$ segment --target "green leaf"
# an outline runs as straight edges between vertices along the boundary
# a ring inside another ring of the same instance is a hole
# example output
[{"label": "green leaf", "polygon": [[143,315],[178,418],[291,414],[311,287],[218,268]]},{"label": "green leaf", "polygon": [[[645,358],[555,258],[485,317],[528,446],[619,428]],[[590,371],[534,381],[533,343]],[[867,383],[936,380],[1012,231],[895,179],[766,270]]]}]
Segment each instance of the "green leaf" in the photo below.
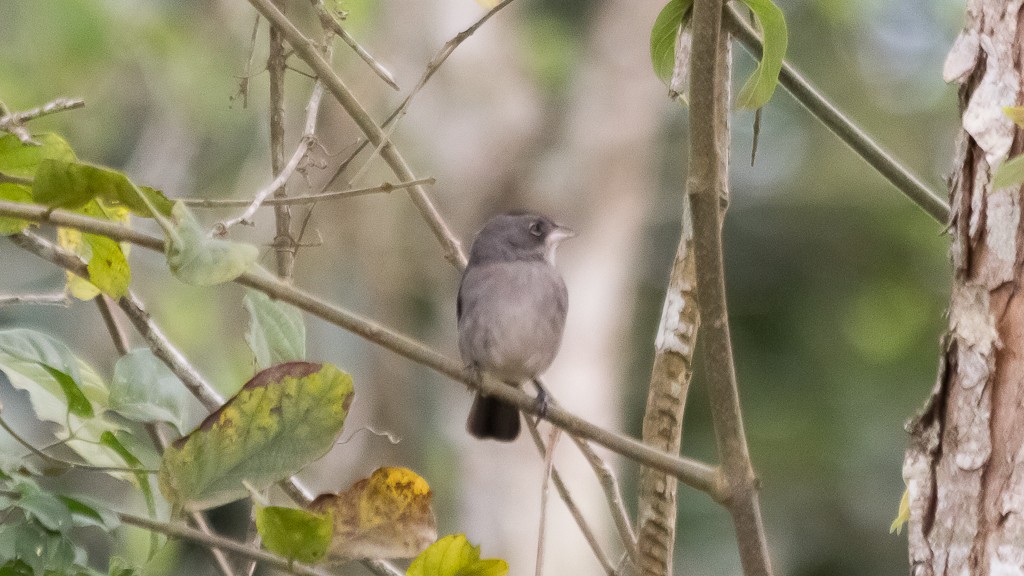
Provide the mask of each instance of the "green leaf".
[{"label": "green leaf", "polygon": [[36,520],[49,531],[66,532],[73,527],[72,515],[67,506],[61,499],[54,495],[33,484],[21,483],[17,486],[21,496],[15,503],[17,507]]},{"label": "green leaf", "polygon": [[[100,436],[100,444],[108,448],[117,454],[128,467],[142,469],[144,465],[124,444],[112,431],[105,431]],[[155,500],[148,474],[145,472],[139,472],[134,474],[136,480],[144,496],[148,510],[151,516],[155,515]]]},{"label": "green leaf", "polygon": [[258,251],[255,246],[210,237],[203,231],[195,217],[185,205],[179,202],[174,205],[172,212],[173,230],[168,235],[166,247],[167,260],[172,273],[184,283],[201,286],[209,286],[230,281],[238,277],[254,264],[258,256]]},{"label": "green leaf", "polygon": [[[26,186],[13,184],[0,184],[0,200],[22,203],[32,203],[31,189]],[[30,221],[16,218],[6,217],[0,217],[0,236],[14,234],[23,230],[32,224]]]},{"label": "green leaf", "polygon": [[305,345],[305,327],[303,317],[300,311],[290,305],[273,300],[263,292],[249,290],[244,297],[244,304],[250,315],[251,321],[246,339],[256,359],[256,364],[261,370],[280,363],[304,359],[306,354]]},{"label": "green leaf", "polygon": [[751,109],[761,108],[770,100],[778,83],[778,75],[781,70],[788,43],[788,31],[783,12],[770,0],[742,0],[754,14],[762,31],[763,41],[762,57],[755,70],[742,87],[737,98],[737,107]]},{"label": "green leaf", "polygon": [[1019,185],[1024,182],[1024,154],[1005,160],[997,169],[992,180],[992,190],[998,190],[1013,186]]},{"label": "green leaf", "polygon": [[59,496],[60,500],[64,503],[71,515],[74,525],[78,527],[93,526],[109,531],[118,527],[120,522],[116,514],[104,506],[80,497],[74,498],[66,496]]},{"label": "green leaf", "polygon": [[44,334],[26,329],[0,330],[0,371],[4,372],[14,387],[28,392],[32,406],[39,418],[64,426],[69,414],[87,417],[93,416],[92,403],[107,404],[107,394],[102,382],[94,380],[95,372],[83,362],[74,356],[65,345]]},{"label": "green leaf", "polygon": [[66,398],[67,402],[68,411],[72,414],[83,417],[92,418],[95,414],[91,404],[73,379],[68,374],[44,364],[42,367],[60,386]]},{"label": "green leaf", "polygon": [[143,423],[168,422],[180,431],[185,429],[184,418],[187,412],[189,393],[176,376],[147,347],[131,351],[120,358],[115,366],[110,388],[110,408],[126,418]]},{"label": "green leaf", "polygon": [[433,544],[418,556],[411,564],[407,572],[407,576],[505,576],[510,569],[504,560],[496,559],[480,560],[479,547],[469,543],[464,534],[456,534],[444,537]]},{"label": "green leaf", "polygon": [[248,496],[247,486],[259,491],[301,469],[305,465],[327,453],[340,435],[353,396],[352,377],[329,364],[291,362],[263,370],[241,388],[239,393],[206,419],[195,431],[177,441],[165,451],[159,477],[161,490],[170,501],[190,510],[201,510],[230,502]]},{"label": "green leaf", "polygon": [[289,559],[307,563],[314,563],[323,558],[331,542],[334,524],[331,514],[316,514],[304,510],[281,507],[269,506],[256,508],[256,525],[265,548]]},{"label": "green leaf", "polygon": [[12,176],[24,178],[33,178],[39,165],[43,160],[50,159],[66,161],[73,161],[77,158],[68,143],[61,137],[51,133],[46,133],[33,136],[40,146],[24,145],[17,137],[8,134],[0,137],[0,172]]},{"label": "green leaf", "polygon": [[652,65],[656,74],[667,86],[670,82],[673,74],[675,60],[675,46],[681,24],[692,6],[693,0],[670,0],[661,11],[657,17],[651,31],[650,46]]},{"label": "green leaf", "polygon": [[39,165],[33,184],[33,196],[36,202],[55,207],[66,208],[75,208],[82,207],[91,200],[100,198],[116,205],[120,204],[142,217],[153,217],[152,212],[139,194],[145,195],[159,212],[165,215],[170,214],[171,202],[159,191],[146,187],[137,187],[122,173],[112,169],[83,163],[58,160],[43,160]]}]

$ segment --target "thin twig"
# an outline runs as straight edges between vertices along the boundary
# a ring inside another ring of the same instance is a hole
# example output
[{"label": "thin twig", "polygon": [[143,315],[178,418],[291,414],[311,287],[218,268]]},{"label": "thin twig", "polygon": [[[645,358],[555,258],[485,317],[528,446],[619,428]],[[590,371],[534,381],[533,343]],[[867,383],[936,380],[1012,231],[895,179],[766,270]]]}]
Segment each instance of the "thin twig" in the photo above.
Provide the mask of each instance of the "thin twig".
[{"label": "thin twig", "polygon": [[[284,198],[267,198],[260,205],[261,207],[287,205],[313,204],[321,201],[348,198],[380,193],[387,193],[419,185],[432,184],[436,182],[435,178],[429,177],[407,182],[393,184],[386,182],[376,186],[297,196],[291,196]],[[239,207],[250,206],[254,201],[247,199],[203,199],[183,198],[177,200],[191,207],[206,208]]]},{"label": "thin twig", "polygon": [[[478,387],[486,393],[515,406],[525,413],[538,414],[539,410],[534,398],[517,388],[506,385],[488,374],[479,381],[466,371],[462,362],[447,357],[404,335],[336,306],[265,274],[247,272],[235,279],[236,283],[258,290],[338,326],[448,377],[472,387]],[[556,406],[551,406],[544,418],[569,433],[595,442],[638,463],[666,472],[686,484],[707,493],[718,502],[724,497],[716,468],[699,461],[665,453],[647,446],[635,439],[602,428]],[[0,215],[12,216],[74,228],[163,252],[163,240],[115,223],[38,205],[0,201]],[[84,277],[89,277],[81,259],[43,240],[48,246],[25,246],[31,251]]]},{"label": "thin twig", "polygon": [[543,576],[543,562],[546,526],[550,481],[553,471],[553,459],[555,450],[560,434],[560,430],[556,427],[552,427],[547,447],[544,450],[544,472],[541,495],[539,526],[537,552],[535,570],[535,576]]},{"label": "thin twig", "polygon": [[[318,51],[316,44],[303,35],[273,4],[271,0],[248,0],[251,4],[281,32],[295,51],[313,70],[354,121],[373,146],[379,146],[384,139],[384,133]],[[446,224],[424,188],[420,185],[409,188],[410,197],[440,243],[446,259],[457,266],[465,266],[466,258],[459,242]],[[381,156],[401,181],[411,181],[417,179],[408,164],[392,142],[382,147]]]},{"label": "thin twig", "polygon": [[210,534],[179,524],[161,522],[119,511],[118,517],[122,523],[138,527],[197,544],[206,548],[217,549],[245,558],[251,559],[262,563],[270,567],[300,576],[331,576],[331,571],[295,562],[264,550],[251,548],[243,543],[220,536]]},{"label": "thin twig", "polygon": [[341,37],[364,62],[366,62],[374,73],[396,91],[400,89],[391,73],[375,59],[342,27],[340,23],[327,9],[322,0],[311,0],[312,5],[318,16],[323,27]]},{"label": "thin twig", "polygon": [[694,248],[700,316],[702,320],[703,360],[712,416],[724,481],[727,487],[725,503],[732,516],[744,574],[748,576],[771,576],[772,570],[759,506],[757,483],[750,461],[742,419],[729,328],[723,264],[721,198],[727,197],[728,139],[728,36],[722,29],[723,0],[695,0],[693,6],[689,120],[690,126],[688,176],[685,187],[693,210]]},{"label": "thin twig", "polygon": [[[484,23],[513,0],[504,0],[486,13],[470,27],[460,32],[454,37],[445,43],[428,63],[423,74],[415,87],[403,101],[385,120],[382,124],[382,128],[391,127],[405,113],[413,98],[426,84],[433,76],[456,48],[479,29]],[[340,164],[333,175],[324,186],[323,191],[333,185],[354,158],[369,144],[369,140],[363,140],[350,155],[347,159]],[[390,136],[390,129],[387,136]]]},{"label": "thin twig", "polygon": [[48,454],[33,445],[13,429],[4,419],[0,418],[0,427],[4,430],[17,442],[27,449],[34,455],[51,464],[63,469],[76,469],[84,471],[106,473],[115,472],[157,474],[156,470],[120,467],[116,466],[97,466],[84,463],[79,463],[67,461]]},{"label": "thin twig", "polygon": [[113,314],[108,297],[104,294],[100,294],[95,299],[102,318],[110,334],[119,356],[125,356],[131,349],[128,337]]},{"label": "thin twig", "polygon": [[[596,536],[579,509],[556,467],[552,468],[551,478],[560,497],[574,519],[581,533],[593,552],[596,558],[609,576],[614,576],[616,571],[609,558],[601,548]],[[544,444],[538,431],[536,421],[530,418],[526,418],[527,427],[539,452],[544,455]]]},{"label": "thin twig", "polygon": [[31,137],[30,132],[24,127],[24,123],[39,117],[63,111],[83,107],[86,103],[81,99],[60,97],[42,106],[21,112],[13,113],[8,112],[5,106],[0,113],[0,129],[15,135],[23,144],[32,145],[39,145]]},{"label": "thin twig", "polygon": [[[833,104],[822,95],[785,61],[779,76],[779,83],[816,118],[899,190],[941,224],[949,223],[949,206],[941,196],[932,190],[849,119]],[[745,19],[739,14],[734,6],[728,5],[725,14],[725,19],[730,31],[752,55],[759,58],[763,48],[762,42],[757,33]]]},{"label": "thin twig", "polygon": [[613,520],[627,554],[634,563],[638,555],[636,534],[626,509],[624,500],[618,480],[611,468],[594,450],[586,440],[570,435],[570,437],[583,455],[594,472],[603,490],[610,509]]},{"label": "thin twig", "polygon": [[66,292],[56,292],[58,293],[40,294],[6,295],[0,295],[0,307],[17,304],[40,305],[55,305],[65,307],[69,307],[72,302]]}]

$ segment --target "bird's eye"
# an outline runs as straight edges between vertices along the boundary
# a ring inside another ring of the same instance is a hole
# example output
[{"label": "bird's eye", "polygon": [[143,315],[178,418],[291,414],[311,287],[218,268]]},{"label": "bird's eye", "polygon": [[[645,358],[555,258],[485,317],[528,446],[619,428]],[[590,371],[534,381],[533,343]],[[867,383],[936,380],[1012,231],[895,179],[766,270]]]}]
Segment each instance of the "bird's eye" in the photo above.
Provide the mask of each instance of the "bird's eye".
[{"label": "bird's eye", "polygon": [[533,235],[539,237],[542,235],[542,222],[538,220],[532,223],[529,228],[529,232]]}]

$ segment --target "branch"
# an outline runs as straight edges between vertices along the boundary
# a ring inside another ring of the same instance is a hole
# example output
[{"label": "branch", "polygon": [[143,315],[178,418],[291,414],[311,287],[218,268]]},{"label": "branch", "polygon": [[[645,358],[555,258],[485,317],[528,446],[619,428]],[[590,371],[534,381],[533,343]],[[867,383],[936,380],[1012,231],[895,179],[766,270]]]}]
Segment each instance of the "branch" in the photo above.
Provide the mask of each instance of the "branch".
[{"label": "branch", "polygon": [[23,126],[24,122],[43,116],[67,110],[79,108],[85,105],[84,100],[75,98],[63,98],[58,98],[43,106],[31,109],[27,111],[15,113],[9,113],[6,108],[0,102],[0,129],[15,135],[24,145],[39,145],[31,137],[30,132]]},{"label": "branch", "polygon": [[[949,222],[949,206],[941,196],[930,189],[897,160],[890,155],[821,94],[804,78],[785,61],[779,76],[779,83],[801,104],[834,134],[899,190],[942,225]],[[760,58],[763,47],[759,35],[731,4],[725,12],[726,20],[730,32],[736,36],[744,47],[755,57]]]},{"label": "branch", "polygon": [[396,91],[400,89],[390,72],[367,52],[341,25],[335,17],[330,14],[322,0],[310,0],[324,29],[329,30],[340,37],[347,43],[358,56],[366,62],[376,75]]},{"label": "branch", "polygon": [[[574,519],[582,534],[594,553],[598,561],[609,576],[614,576],[616,572],[609,558],[601,548],[593,531],[582,515],[557,469],[552,467],[551,478],[559,495]],[[543,455],[545,448],[537,427],[537,421],[526,417],[527,427],[539,452]]]},{"label": "branch", "polygon": [[[166,363],[192,393],[210,411],[217,410],[223,403],[223,398],[215,388],[201,376],[173,346],[162,332],[152,321],[135,296],[130,291],[127,297],[119,299],[118,304],[145,340],[156,356]],[[30,232],[22,232],[9,236],[13,242],[23,248],[85,279],[89,278],[87,266],[81,258]]]},{"label": "branch", "polygon": [[[445,43],[434,57],[429,62],[420,80],[414,89],[403,101],[385,120],[382,124],[382,128],[386,128],[392,125],[400,116],[404,114],[415,94],[422,89],[457,47],[480,28],[486,21],[513,0],[504,0],[487,12],[476,22],[468,28],[462,31]],[[351,154],[339,165],[334,174],[323,187],[323,191],[331,186],[340,176],[350,163],[368,144],[368,140],[362,140]]]},{"label": "branch", "polygon": [[[260,203],[261,207],[270,206],[313,204],[321,201],[354,197],[378,193],[386,193],[419,185],[436,183],[435,177],[427,177],[408,182],[393,184],[386,182],[376,186],[296,196],[291,196],[283,198],[267,198]],[[231,207],[245,207],[253,204],[253,200],[243,199],[201,199],[183,198],[175,200],[193,207],[208,208]]]},{"label": "branch", "polygon": [[119,356],[124,356],[131,350],[130,341],[114,315],[110,306],[109,298],[104,294],[99,294],[95,299],[102,318],[110,334]]},{"label": "branch", "polygon": [[[670,453],[678,453],[681,445],[684,414],[693,368],[693,358],[700,319],[696,301],[696,278],[688,202],[684,199],[682,231],[665,297],[661,321],[655,344],[656,351],[643,421],[642,438],[646,444]],[[678,483],[668,481],[665,473],[641,467],[639,483],[638,527],[639,569],[644,576],[666,576],[672,574],[673,555],[675,544]]]},{"label": "branch", "polygon": [[[535,399],[515,387],[509,387],[488,374],[479,383],[465,369],[461,361],[448,358],[410,338],[341,308],[327,303],[295,287],[260,273],[247,272],[235,279],[236,283],[258,290],[338,326],[437,372],[516,406],[524,413],[539,414]],[[688,485],[703,491],[719,502],[724,497],[716,469],[702,462],[665,453],[645,445],[635,439],[603,429],[557,406],[551,406],[545,418],[570,434],[591,440],[641,464],[664,471]],[[12,216],[74,228],[163,252],[165,244],[162,240],[115,223],[38,205],[0,201],[0,215]],[[50,244],[43,257],[88,278],[80,259]]]},{"label": "branch", "polygon": [[[383,131],[373,120],[329,64],[319,53],[315,44],[303,35],[273,4],[271,0],[248,0],[275,27],[279,30],[298,55],[311,67],[326,87],[353,119],[372,145],[380,147],[385,140]],[[409,189],[410,198],[428,224],[442,246],[445,258],[454,265],[465,266],[466,258],[459,242],[449,229],[423,187],[418,185]],[[393,143],[388,142],[382,146],[380,154],[398,178],[403,181],[417,180],[411,169]]]},{"label": "branch", "polygon": [[693,211],[694,245],[699,310],[704,330],[702,334],[705,345],[703,359],[719,456],[727,489],[725,503],[732,516],[745,576],[770,576],[772,572],[758,501],[757,482],[750,462],[740,408],[728,322],[721,234],[721,198],[727,197],[728,133],[728,35],[721,30],[723,0],[694,0],[692,21],[692,50],[689,119],[690,124],[689,173],[686,184]]},{"label": "branch", "polygon": [[[251,217],[265,197],[271,193],[276,197],[287,197],[287,181],[307,152],[313,140],[312,133],[304,133],[288,165],[283,167],[285,131],[284,120],[284,98],[286,63],[284,41],[277,27],[271,26],[269,30],[269,42],[267,66],[269,77],[269,107],[271,172],[276,178],[271,187],[260,192],[253,204],[242,217]],[[274,243],[278,276],[287,279],[291,278],[294,266],[294,239],[291,234],[291,215],[289,206],[276,206],[275,211],[276,233]],[[323,90],[317,88],[321,83],[315,82],[308,113],[314,117],[313,126]],[[230,225],[226,223],[217,227],[217,232],[225,232]],[[282,11],[285,5],[282,0],[273,0]]]},{"label": "branch", "polygon": [[298,563],[264,550],[251,548],[242,543],[220,536],[210,534],[178,524],[161,522],[121,512],[117,514],[122,523],[138,527],[190,542],[206,548],[221,550],[234,554],[243,558],[254,560],[276,569],[300,576],[332,576],[329,571],[319,568]]},{"label": "branch", "polygon": [[43,294],[5,295],[0,295],[0,307],[16,304],[47,305],[58,305],[66,308],[70,306],[71,300],[65,292],[57,292],[59,293]]},{"label": "branch", "polygon": [[611,512],[614,523],[625,548],[627,556],[633,564],[637,561],[638,551],[636,534],[632,525],[625,507],[625,503],[618,480],[608,464],[597,454],[589,443],[575,436],[570,436],[593,470],[603,490]]}]

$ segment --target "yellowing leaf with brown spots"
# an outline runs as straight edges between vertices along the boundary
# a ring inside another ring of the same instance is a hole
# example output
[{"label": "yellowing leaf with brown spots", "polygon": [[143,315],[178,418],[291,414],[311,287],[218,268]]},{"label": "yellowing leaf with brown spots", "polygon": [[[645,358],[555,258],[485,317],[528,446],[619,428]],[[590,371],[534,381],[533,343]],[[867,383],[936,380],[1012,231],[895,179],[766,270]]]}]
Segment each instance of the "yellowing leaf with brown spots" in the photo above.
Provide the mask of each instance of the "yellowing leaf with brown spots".
[{"label": "yellowing leaf with brown spots", "polygon": [[370,558],[410,558],[416,556],[430,545],[437,537],[436,523],[432,509],[432,492],[424,479],[409,469],[398,467],[382,467],[373,472],[370,477],[357,482],[344,493],[321,495],[309,506],[314,512],[333,514],[335,524],[333,540],[328,555],[337,559]]},{"label": "yellowing leaf with brown spots", "polygon": [[271,367],[258,373],[225,405],[205,419],[196,430],[175,442],[165,450],[159,473],[160,489],[167,499],[188,510],[203,510],[247,497],[250,489],[261,490],[297,472],[303,467],[327,453],[340,435],[353,395],[352,377],[332,365],[306,362],[290,362]]}]

